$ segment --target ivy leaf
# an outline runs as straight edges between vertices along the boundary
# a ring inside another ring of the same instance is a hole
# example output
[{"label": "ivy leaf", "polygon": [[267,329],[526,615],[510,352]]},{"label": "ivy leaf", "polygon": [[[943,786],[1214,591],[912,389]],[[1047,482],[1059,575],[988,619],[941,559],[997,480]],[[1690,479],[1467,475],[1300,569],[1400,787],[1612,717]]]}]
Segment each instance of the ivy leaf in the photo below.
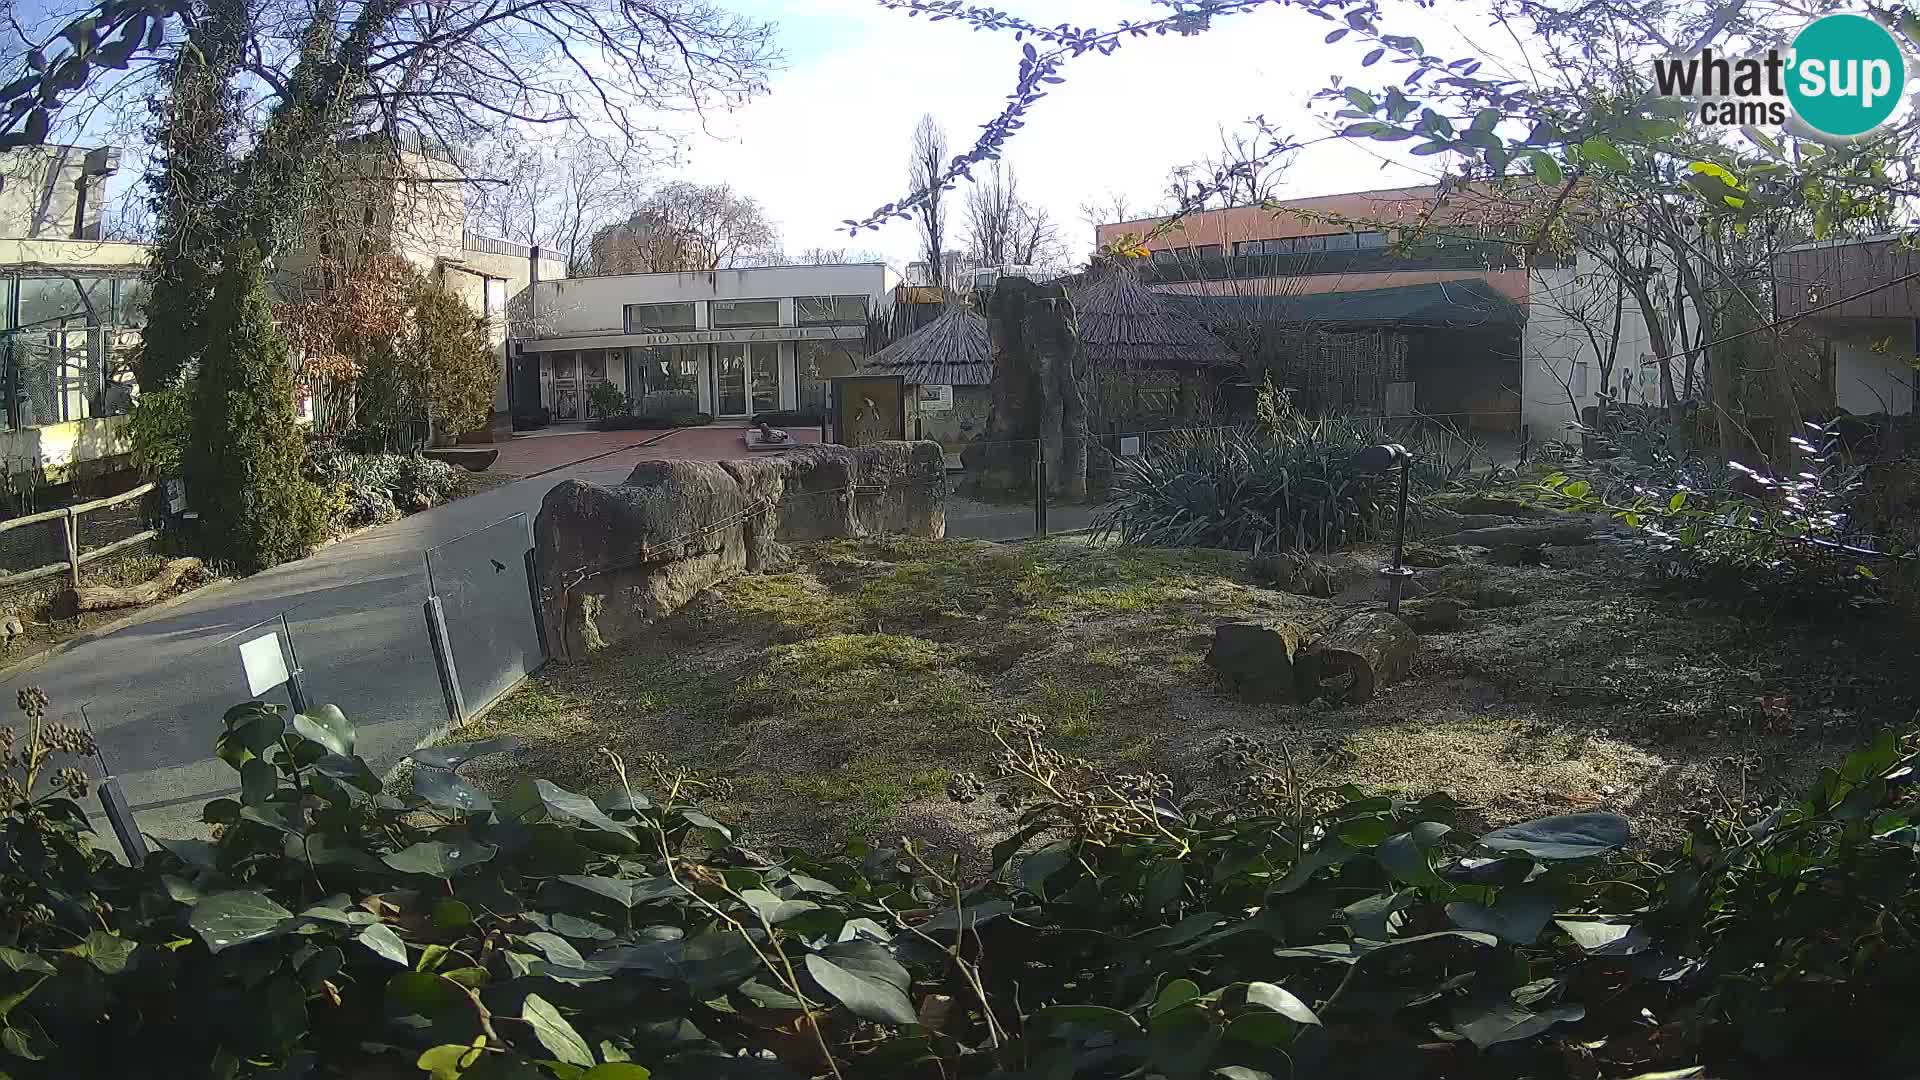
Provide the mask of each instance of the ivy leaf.
[{"label": "ivy leaf", "polygon": [[228,948],[275,934],[292,921],[292,913],[261,893],[249,890],[237,890],[212,894],[195,905],[188,919],[189,924],[201,937],[211,952],[217,953]]},{"label": "ivy leaf", "polygon": [[537,994],[528,994],[523,1004],[521,1018],[528,1023],[543,1046],[559,1060],[565,1063],[589,1068],[594,1065],[593,1055],[587,1043],[553,1006]]},{"label": "ivy leaf", "polygon": [[401,873],[428,875],[450,880],[460,869],[490,861],[498,849],[475,838],[461,829],[440,834],[451,839],[418,842],[396,853],[385,856],[383,860],[388,867]]},{"label": "ivy leaf", "polygon": [[1441,882],[1429,863],[1426,851],[1411,833],[1401,833],[1390,837],[1373,850],[1373,855],[1395,880],[1419,886],[1439,886]]},{"label": "ivy leaf", "polygon": [[255,757],[246,761],[239,769],[241,784],[241,801],[248,806],[256,806],[266,803],[272,796],[277,788],[278,774],[274,766],[261,758]]},{"label": "ivy leaf", "polygon": [[784,899],[767,890],[750,889],[740,892],[740,899],[753,909],[758,917],[770,925],[777,925],[800,915],[821,910],[820,905],[811,901]]},{"label": "ivy leaf", "polygon": [[1540,818],[1489,832],[1478,839],[1478,846],[1492,851],[1519,852],[1543,860],[1569,860],[1589,858],[1605,854],[1625,846],[1630,837],[1630,826],[1626,819],[1618,815],[1594,812]]},{"label": "ivy leaf", "polygon": [[352,757],[354,747],[354,731],[351,723],[337,706],[329,704],[321,706],[311,714],[298,714],[293,717],[292,726],[295,733],[308,740],[319,744],[332,753]]},{"label": "ivy leaf", "polygon": [[521,740],[511,737],[502,737],[470,743],[439,746],[414,750],[406,756],[420,766],[452,770],[467,761],[482,756],[517,749],[523,745]]},{"label": "ivy leaf", "polygon": [[629,827],[613,820],[589,798],[566,790],[546,780],[536,780],[532,786],[549,814],[568,819],[617,835],[637,844],[637,839]]},{"label": "ivy leaf", "polygon": [[1430,156],[1446,152],[1452,149],[1452,144],[1445,141],[1430,141],[1412,149],[1410,153],[1415,156]]},{"label": "ivy leaf", "polygon": [[1589,956],[1630,956],[1646,951],[1652,944],[1650,936],[1640,925],[1611,921],[1559,919],[1554,922],[1572,938]]},{"label": "ivy leaf", "polygon": [[1502,1000],[1486,1007],[1478,1007],[1468,1004],[1457,1007],[1454,1013],[1454,1029],[1482,1050],[1494,1045],[1531,1038],[1556,1023],[1582,1019],[1586,1013],[1581,1005],[1567,1005],[1537,1013],[1528,1011],[1510,1000]]},{"label": "ivy leaf", "polygon": [[1274,984],[1263,982],[1250,982],[1247,988],[1247,1004],[1269,1009],[1301,1024],[1320,1025],[1321,1021],[1311,1008],[1290,992]]},{"label": "ivy leaf", "polygon": [[1184,890],[1185,878],[1184,865],[1180,860],[1168,858],[1158,861],[1148,870],[1142,892],[1141,905],[1147,911],[1157,911],[1178,899]]},{"label": "ivy leaf", "polygon": [[1536,889],[1512,888],[1503,891],[1491,909],[1476,903],[1453,903],[1446,906],[1446,915],[1459,927],[1468,930],[1490,933],[1510,944],[1529,945],[1536,941],[1540,932],[1551,918],[1554,910],[1553,900],[1546,892]]},{"label": "ivy leaf", "polygon": [[863,939],[836,943],[805,957],[807,971],[821,987],[857,1016],[873,1022],[909,1025],[917,1023],[917,1016],[905,994],[911,980],[909,973],[882,945]]},{"label": "ivy leaf", "polygon": [[1031,891],[1043,894],[1045,882],[1073,862],[1075,851],[1073,843],[1062,840],[1051,843],[1029,855],[1023,860],[1020,869],[1023,884]]},{"label": "ivy leaf", "polygon": [[492,802],[486,795],[448,769],[421,767],[414,770],[412,780],[414,793],[427,801],[430,805],[463,814],[478,814],[492,810]]},{"label": "ivy leaf", "polygon": [[470,1045],[447,1044],[434,1047],[421,1053],[416,1060],[416,1067],[429,1074],[432,1080],[458,1080],[464,1071],[476,1064],[482,1055],[485,1042],[484,1036],[480,1036]]},{"label": "ivy leaf", "polygon": [[363,929],[355,939],[377,955],[404,967],[408,967],[408,957],[405,945],[396,932],[390,927],[384,924],[374,924]]}]

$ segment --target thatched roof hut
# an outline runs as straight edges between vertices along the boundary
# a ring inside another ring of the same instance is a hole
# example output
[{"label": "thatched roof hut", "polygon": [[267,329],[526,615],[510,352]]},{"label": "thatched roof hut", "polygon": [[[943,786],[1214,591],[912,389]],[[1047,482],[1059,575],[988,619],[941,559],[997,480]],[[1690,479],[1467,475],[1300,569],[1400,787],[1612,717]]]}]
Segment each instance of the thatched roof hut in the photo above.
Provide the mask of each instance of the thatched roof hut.
[{"label": "thatched roof hut", "polygon": [[901,375],[908,385],[985,386],[992,383],[993,368],[987,319],[965,305],[953,304],[936,320],[862,361],[862,370],[876,373]]},{"label": "thatched roof hut", "polygon": [[1172,298],[1152,291],[1131,269],[1107,266],[1086,275],[1069,287],[1085,356],[1094,371],[1141,369],[1181,371],[1235,366],[1239,360],[1203,323]]}]

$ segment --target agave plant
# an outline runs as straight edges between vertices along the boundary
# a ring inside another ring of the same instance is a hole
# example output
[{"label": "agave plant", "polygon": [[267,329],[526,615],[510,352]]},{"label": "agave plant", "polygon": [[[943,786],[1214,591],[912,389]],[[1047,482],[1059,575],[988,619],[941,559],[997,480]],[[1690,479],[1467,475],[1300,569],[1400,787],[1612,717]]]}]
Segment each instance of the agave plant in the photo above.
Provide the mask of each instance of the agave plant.
[{"label": "agave plant", "polygon": [[1158,546],[1204,546],[1244,550],[1284,548],[1323,550],[1361,541],[1376,533],[1395,480],[1368,474],[1356,463],[1359,450],[1388,441],[1408,444],[1414,455],[1410,494],[1416,497],[1446,488],[1470,472],[1476,448],[1453,437],[1425,431],[1397,435],[1380,419],[1345,417],[1309,419],[1288,415],[1275,424],[1185,432],[1169,438],[1146,458],[1122,461],[1113,498],[1095,526],[1103,536],[1117,535],[1124,542]]}]

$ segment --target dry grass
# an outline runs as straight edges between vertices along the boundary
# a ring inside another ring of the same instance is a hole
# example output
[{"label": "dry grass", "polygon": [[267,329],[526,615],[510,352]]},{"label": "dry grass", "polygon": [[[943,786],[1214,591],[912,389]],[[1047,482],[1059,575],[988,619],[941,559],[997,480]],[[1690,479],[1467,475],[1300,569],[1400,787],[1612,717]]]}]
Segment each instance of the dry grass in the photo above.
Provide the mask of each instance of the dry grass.
[{"label": "dry grass", "polygon": [[1053,542],[1016,545],[896,540],[801,545],[784,573],[743,577],[705,594],[646,638],[582,664],[550,669],[497,708],[474,735],[517,734],[530,744],[511,758],[483,759],[469,769],[498,787],[530,772],[596,791],[612,781],[598,747],[700,769],[731,780],[716,808],[763,840],[795,841],[907,831],[949,846],[975,846],[1007,825],[989,800],[958,808],[940,794],[951,770],[992,774],[993,753],[980,725],[1026,711],[1044,718],[1059,749],[1119,768],[1167,771],[1188,791],[1219,791],[1241,778],[1212,765],[1213,749],[1231,732],[1286,745],[1314,781],[1417,793],[1446,788],[1491,822],[1604,805],[1630,815],[1643,833],[1666,834],[1689,806],[1796,787],[1879,723],[1905,721],[1911,706],[1903,675],[1912,640],[1903,627],[1774,625],[1694,613],[1679,603],[1621,585],[1629,567],[1609,548],[1557,549],[1554,567],[1452,569],[1524,599],[1520,606],[1469,613],[1460,631],[1425,636],[1413,676],[1360,707],[1246,706],[1221,694],[1202,659],[1214,624],[1230,618],[1279,616],[1310,623],[1338,618],[1341,604],[1254,587],[1236,555]]}]

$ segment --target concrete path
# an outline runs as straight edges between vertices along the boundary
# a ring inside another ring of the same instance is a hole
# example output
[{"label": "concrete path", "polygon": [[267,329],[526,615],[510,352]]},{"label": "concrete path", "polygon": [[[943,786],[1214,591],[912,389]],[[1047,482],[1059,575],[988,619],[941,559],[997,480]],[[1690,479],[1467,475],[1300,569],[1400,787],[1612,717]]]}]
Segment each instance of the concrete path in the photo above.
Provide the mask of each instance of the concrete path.
[{"label": "concrete path", "polygon": [[[429,591],[425,552],[521,513],[529,524],[546,492],[565,478],[616,484],[642,459],[744,457],[737,429],[684,430],[644,446],[632,445],[403,519],[324,548],[312,557],[228,584],[0,680],[0,707],[11,708],[15,690],[32,685],[48,691],[54,718],[78,724],[83,709],[145,832],[168,837],[202,834],[197,815],[205,801],[236,790],[237,775],[211,755],[225,709],[250,697],[237,651],[239,642],[277,628],[282,617],[312,702],[338,704],[355,723],[361,752],[378,770],[390,766],[448,719],[422,610]],[[1024,538],[1034,533],[1031,506],[954,502],[948,535],[1001,540]],[[514,647],[486,648],[491,620],[448,613],[464,684],[483,677],[472,656],[504,668]],[[1085,526],[1086,510],[1055,508],[1049,521],[1056,532]],[[502,531],[488,536],[502,539],[500,572],[510,571],[513,540]],[[461,562],[486,564],[489,557],[466,542]],[[433,572],[454,573],[442,556]],[[573,439],[556,437],[541,442],[564,445]],[[638,440],[658,433],[628,433]]]}]

